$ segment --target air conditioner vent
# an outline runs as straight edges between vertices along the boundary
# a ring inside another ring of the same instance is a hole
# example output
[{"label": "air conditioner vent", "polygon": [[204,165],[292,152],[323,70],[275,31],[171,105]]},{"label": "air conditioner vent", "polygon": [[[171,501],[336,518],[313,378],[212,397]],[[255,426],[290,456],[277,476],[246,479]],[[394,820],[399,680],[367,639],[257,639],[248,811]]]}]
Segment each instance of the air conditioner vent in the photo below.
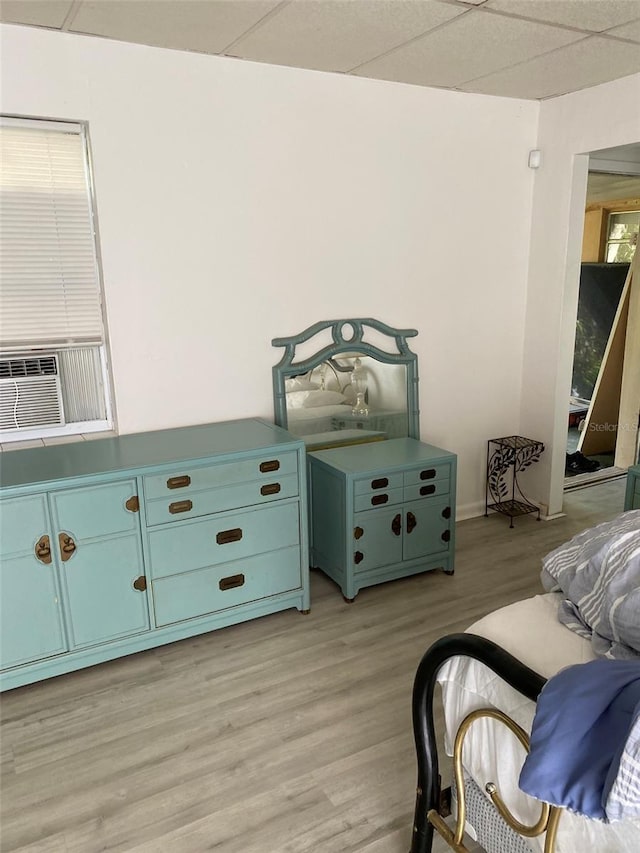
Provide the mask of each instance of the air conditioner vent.
[{"label": "air conditioner vent", "polygon": [[57,426],[65,423],[57,358],[55,354],[12,356],[0,359],[0,432],[30,429],[48,426]]},{"label": "air conditioner vent", "polygon": [[58,371],[57,364],[57,360],[55,355],[47,355],[45,356],[12,358],[6,358],[0,359],[0,378],[51,375],[57,375]]}]

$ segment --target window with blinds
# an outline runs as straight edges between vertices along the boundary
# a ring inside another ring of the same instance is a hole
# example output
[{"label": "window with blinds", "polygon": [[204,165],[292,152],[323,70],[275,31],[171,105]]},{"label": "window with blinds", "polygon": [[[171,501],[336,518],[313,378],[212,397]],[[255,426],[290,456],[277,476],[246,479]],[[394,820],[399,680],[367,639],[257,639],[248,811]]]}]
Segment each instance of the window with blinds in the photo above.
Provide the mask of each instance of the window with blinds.
[{"label": "window with blinds", "polygon": [[0,127],[0,441],[109,429],[111,425],[105,357],[105,345],[100,282],[86,134],[83,125],[61,122],[1,118]]}]

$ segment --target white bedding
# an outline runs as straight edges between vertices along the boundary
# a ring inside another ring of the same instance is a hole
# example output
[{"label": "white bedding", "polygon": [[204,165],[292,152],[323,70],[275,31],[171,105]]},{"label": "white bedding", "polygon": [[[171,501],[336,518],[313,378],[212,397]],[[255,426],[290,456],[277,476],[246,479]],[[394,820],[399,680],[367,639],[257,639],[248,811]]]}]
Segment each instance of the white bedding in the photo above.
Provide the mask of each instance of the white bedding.
[{"label": "white bedding", "polygon": [[[524,600],[495,611],[469,627],[468,632],[493,640],[546,679],[566,666],[595,659],[590,643],[558,622],[557,609],[561,594],[549,593]],[[452,737],[464,717],[474,709],[490,706],[503,710],[528,732],[531,728],[535,706],[479,662],[465,656],[448,660],[439,672],[438,679],[442,687],[446,729],[445,746],[448,754],[452,755]],[[533,823],[539,815],[540,805],[518,790],[517,781],[525,754],[514,737],[502,724],[484,718],[474,723],[466,738],[463,759],[464,768],[483,792],[487,781],[495,782],[508,807],[522,822]],[[560,821],[555,853],[638,853],[640,849],[640,822],[602,824],[565,812]],[[534,851],[543,851],[543,837],[527,840]]]}]

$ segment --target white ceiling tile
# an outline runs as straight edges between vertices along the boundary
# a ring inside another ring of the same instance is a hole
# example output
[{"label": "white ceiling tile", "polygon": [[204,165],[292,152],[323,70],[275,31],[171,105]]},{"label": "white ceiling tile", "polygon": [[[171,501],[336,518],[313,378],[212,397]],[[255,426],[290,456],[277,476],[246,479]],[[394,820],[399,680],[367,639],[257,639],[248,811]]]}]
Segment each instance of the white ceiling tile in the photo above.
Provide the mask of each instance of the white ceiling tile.
[{"label": "white ceiling tile", "polygon": [[527,17],[543,21],[575,27],[588,31],[599,32],[635,19],[640,17],[640,0],[488,0],[485,7],[494,10]]},{"label": "white ceiling tile", "polygon": [[74,0],[3,0],[0,4],[0,19],[4,22],[43,26],[45,27],[60,28],[63,24]]},{"label": "white ceiling tile", "polygon": [[280,0],[206,0],[123,0],[84,0],[70,25],[70,31],[104,36],[130,42],[138,42],[154,46],[214,53],[220,52],[277,6]]},{"label": "white ceiling tile", "polygon": [[356,0],[294,0],[234,45],[230,53],[245,59],[331,71],[348,71],[368,60],[432,29],[464,13],[464,8],[432,0]]},{"label": "white ceiling tile", "polygon": [[636,20],[636,21],[608,30],[606,34],[639,42],[640,44],[640,20]]},{"label": "white ceiling tile", "polygon": [[635,45],[596,36],[592,36],[547,55],[539,57],[510,68],[467,83],[460,87],[463,91],[536,99],[550,97],[585,88],[635,73],[640,72],[640,52]]},{"label": "white ceiling tile", "polygon": [[424,85],[451,87],[490,73],[526,59],[548,52],[581,38],[580,34],[549,26],[477,11],[470,11],[445,26],[408,45],[363,66],[356,71],[357,75]]}]

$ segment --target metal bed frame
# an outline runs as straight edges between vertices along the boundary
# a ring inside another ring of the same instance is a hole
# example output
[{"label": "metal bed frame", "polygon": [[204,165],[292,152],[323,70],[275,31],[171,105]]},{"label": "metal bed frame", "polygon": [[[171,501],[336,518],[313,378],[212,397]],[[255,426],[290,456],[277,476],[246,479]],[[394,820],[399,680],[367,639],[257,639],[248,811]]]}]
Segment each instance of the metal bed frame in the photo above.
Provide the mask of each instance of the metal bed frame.
[{"label": "metal bed frame", "polygon": [[[532,701],[536,702],[546,680],[495,643],[477,635],[466,633],[446,635],[433,644],[424,655],[418,667],[414,681],[412,705],[414,735],[417,755],[418,775],[411,853],[431,853],[435,829],[453,850],[462,853],[469,853],[463,842],[466,810],[462,764],[462,748],[465,735],[476,720],[484,716],[492,717],[508,727],[528,752],[529,740],[527,733],[503,712],[490,708],[474,711],[463,720],[456,735],[454,746],[454,772],[458,801],[456,828],[452,831],[443,819],[448,816],[451,797],[450,788],[442,791],[434,723],[433,702],[437,674],[441,667],[450,657],[463,656],[474,658],[487,666],[514,689]],[[500,816],[511,830],[523,837],[534,837],[546,832],[544,853],[553,853],[561,809],[542,804],[539,819],[533,825],[523,825],[511,814],[493,783],[488,782],[485,788]]]}]

